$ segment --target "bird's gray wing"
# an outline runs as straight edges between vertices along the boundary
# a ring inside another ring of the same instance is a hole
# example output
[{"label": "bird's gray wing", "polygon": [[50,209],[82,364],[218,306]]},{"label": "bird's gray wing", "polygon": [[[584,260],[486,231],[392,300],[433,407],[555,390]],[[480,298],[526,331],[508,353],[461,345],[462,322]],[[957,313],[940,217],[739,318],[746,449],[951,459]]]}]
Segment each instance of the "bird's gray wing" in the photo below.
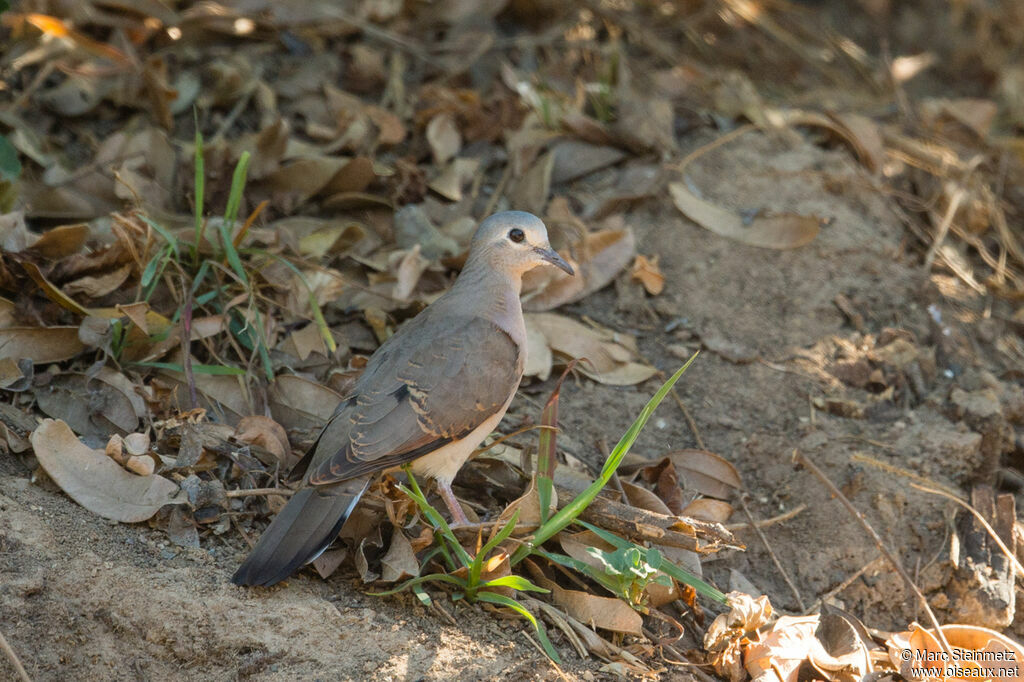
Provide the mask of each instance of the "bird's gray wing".
[{"label": "bird's gray wing", "polygon": [[326,426],[308,455],[297,467],[300,477],[305,472],[308,483],[315,486],[327,485],[406,463],[453,441],[463,438],[501,409],[518,385],[521,370],[520,348],[506,332],[488,320],[478,317],[447,318],[443,326],[414,320],[379,349],[349,397]]}]

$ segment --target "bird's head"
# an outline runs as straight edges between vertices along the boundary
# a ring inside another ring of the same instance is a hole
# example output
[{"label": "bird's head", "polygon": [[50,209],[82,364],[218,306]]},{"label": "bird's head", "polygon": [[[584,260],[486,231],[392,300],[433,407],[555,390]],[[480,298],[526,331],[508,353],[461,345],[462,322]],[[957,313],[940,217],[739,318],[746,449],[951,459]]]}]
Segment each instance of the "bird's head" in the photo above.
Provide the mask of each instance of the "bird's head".
[{"label": "bird's head", "polygon": [[574,274],[573,268],[551,247],[545,224],[538,218],[530,213],[519,211],[503,211],[495,214],[482,221],[473,238],[470,249],[470,258],[485,261],[491,266],[518,277],[538,266],[546,264],[554,265],[570,275]]}]

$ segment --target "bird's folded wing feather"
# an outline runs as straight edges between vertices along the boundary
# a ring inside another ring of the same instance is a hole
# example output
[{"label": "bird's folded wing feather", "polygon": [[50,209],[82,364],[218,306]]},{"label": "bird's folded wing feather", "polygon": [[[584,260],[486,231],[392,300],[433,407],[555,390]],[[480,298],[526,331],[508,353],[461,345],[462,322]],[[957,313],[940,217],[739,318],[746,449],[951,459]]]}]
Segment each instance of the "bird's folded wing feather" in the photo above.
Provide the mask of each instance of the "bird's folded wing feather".
[{"label": "bird's folded wing feather", "polygon": [[447,319],[443,328],[415,318],[375,353],[352,393],[327,424],[311,450],[291,475],[307,473],[309,485],[326,485],[409,462],[467,434],[501,409],[517,386],[521,370],[520,349],[510,336],[492,322],[478,316]]}]

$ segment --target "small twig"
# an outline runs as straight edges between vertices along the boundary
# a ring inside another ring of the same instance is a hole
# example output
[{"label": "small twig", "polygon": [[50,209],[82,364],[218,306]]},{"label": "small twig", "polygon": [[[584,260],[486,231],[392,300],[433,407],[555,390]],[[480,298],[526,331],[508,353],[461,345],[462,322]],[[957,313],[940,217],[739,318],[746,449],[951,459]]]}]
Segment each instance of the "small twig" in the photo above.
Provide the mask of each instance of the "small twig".
[{"label": "small twig", "polygon": [[[770,518],[761,520],[756,522],[755,527],[762,529],[790,520],[807,509],[807,504],[801,504],[791,510]],[[728,524],[724,527],[731,532],[735,532],[749,529],[752,527],[750,523],[738,523],[734,524]]]},{"label": "small twig", "polygon": [[9,644],[1,631],[0,633],[0,647],[13,667],[19,678],[23,682],[32,682],[20,660]]},{"label": "small twig", "polygon": [[287,488],[256,488],[252,489],[237,489],[225,491],[225,496],[229,498],[234,498],[252,496],[282,495],[287,497],[293,495],[295,491]]},{"label": "small twig", "polygon": [[995,531],[982,515],[973,506],[953,495],[945,491],[926,487],[912,482],[910,487],[932,494],[938,495],[954,502],[971,512],[988,533],[1002,551],[1012,563],[1018,576],[1024,577],[1024,568],[1012,552],[999,537]]},{"label": "small twig", "polygon": [[691,414],[674,387],[673,387],[670,392],[681,411],[695,439],[697,445],[699,449],[705,450],[706,447],[700,433],[695,421]]},{"label": "small twig", "polygon": [[796,599],[801,611],[805,611],[806,607],[802,599],[802,596],[778,558],[763,532],[758,526],[747,505],[743,495],[739,497],[740,505],[748,519],[751,527],[757,535],[768,552],[771,559],[777,569]]},{"label": "small twig", "polygon": [[435,600],[430,600],[430,605],[433,610],[444,617],[450,624],[454,626],[458,626],[456,619]]},{"label": "small twig", "polygon": [[822,471],[805,455],[794,449],[793,454],[794,462],[800,464],[809,470],[848,511],[859,523],[872,539],[879,550],[904,581],[907,587],[916,597],[934,627],[934,633],[947,656],[952,660],[954,655],[938,620],[923,594],[897,559],[885,545],[877,533],[862,514]]},{"label": "small twig", "polygon": [[230,515],[230,520],[232,525],[235,529],[242,537],[249,547],[250,551],[255,548],[255,544],[253,541],[240,525],[234,515]]}]

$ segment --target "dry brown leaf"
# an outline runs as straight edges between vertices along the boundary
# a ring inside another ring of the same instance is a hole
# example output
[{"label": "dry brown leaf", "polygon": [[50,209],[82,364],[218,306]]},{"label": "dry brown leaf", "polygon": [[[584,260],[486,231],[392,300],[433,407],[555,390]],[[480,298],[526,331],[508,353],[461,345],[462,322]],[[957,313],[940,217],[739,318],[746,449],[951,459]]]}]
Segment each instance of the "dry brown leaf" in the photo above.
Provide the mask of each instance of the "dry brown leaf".
[{"label": "dry brown leaf", "polygon": [[548,153],[536,161],[524,174],[513,181],[509,190],[508,195],[512,208],[526,211],[539,215],[543,215],[550,191],[552,171],[554,166],[554,154]]},{"label": "dry brown leaf", "polygon": [[42,234],[31,246],[30,250],[51,261],[55,261],[79,252],[85,244],[90,234],[89,227],[84,224],[73,224],[55,227]]},{"label": "dry brown leaf", "polygon": [[308,324],[303,327],[294,331],[285,338],[279,346],[279,349],[297,358],[301,361],[305,361],[311,354],[316,353],[325,359],[330,355],[319,327],[315,324]]},{"label": "dry brown leaf", "polygon": [[622,480],[622,488],[626,495],[628,501],[632,506],[666,515],[672,515],[672,512],[666,504],[653,492],[640,486]]},{"label": "dry brown leaf", "polygon": [[708,659],[718,673],[729,678],[731,682],[740,682],[747,678],[742,662],[743,646],[748,634],[757,630],[768,622],[773,610],[766,595],[755,598],[740,592],[731,592],[727,595],[730,611],[717,616],[704,635],[704,647],[708,654]]},{"label": "dry brown leaf", "polygon": [[347,163],[345,159],[323,156],[296,159],[258,181],[259,185],[270,191],[273,196],[283,201],[287,200],[289,206],[296,207],[321,192]]},{"label": "dry brown leaf", "polygon": [[133,265],[129,263],[115,269],[96,276],[86,276],[67,283],[63,287],[64,292],[70,296],[81,294],[89,298],[98,298],[107,295],[121,287],[128,278],[132,271]]},{"label": "dry brown leaf", "polygon": [[46,473],[73,499],[86,509],[102,517],[128,523],[140,522],[150,518],[163,506],[173,502],[179,487],[159,475],[141,476],[128,473],[102,451],[90,449],[78,440],[66,423],[45,418],[32,434],[30,438],[36,456]]},{"label": "dry brown leaf", "polygon": [[692,490],[706,496],[721,499],[728,499],[735,491],[743,489],[742,481],[736,468],[721,456],[705,450],[693,449],[685,449],[667,453],[683,483],[686,490]]},{"label": "dry brown leaf", "polygon": [[565,589],[552,582],[550,587],[554,601],[564,608],[568,614],[580,621],[591,626],[617,632],[639,636],[642,632],[643,617],[625,602],[617,598],[598,596],[581,591]]},{"label": "dry brown leaf", "polygon": [[70,326],[61,327],[10,327],[0,330],[0,354],[14,358],[30,358],[34,364],[43,364],[65,360],[73,357],[86,348],[79,339],[78,327]]},{"label": "dry brown leaf", "polygon": [[632,385],[648,379],[658,371],[654,368],[638,362],[636,354],[629,346],[631,339],[627,335],[614,333],[609,330],[597,330],[563,316],[552,313],[528,313],[526,317],[527,330],[532,326],[535,331],[528,334],[528,338],[545,339],[551,351],[564,359],[585,358],[589,361],[576,366],[581,372],[597,381],[610,385]]},{"label": "dry brown leaf", "polygon": [[378,143],[385,147],[397,145],[405,139],[407,132],[400,118],[387,110],[375,105],[367,105],[364,112],[379,130]]},{"label": "dry brown leaf", "polygon": [[78,434],[106,437],[115,432],[132,432],[138,427],[138,418],[135,405],[121,389],[98,375],[92,378],[84,374],[67,372],[57,375],[44,385],[36,387],[34,391],[38,406],[43,413],[67,423]]},{"label": "dry brown leaf", "polygon": [[400,528],[396,526],[393,531],[390,547],[387,552],[381,559],[382,571],[380,580],[384,582],[393,582],[419,576],[419,564],[410,542]]},{"label": "dry brown leaf", "polygon": [[16,307],[14,303],[8,299],[0,297],[0,330],[11,328],[16,323]]},{"label": "dry brown leaf", "polygon": [[782,616],[764,633],[748,645],[744,652],[744,665],[749,674],[756,679],[765,674],[771,674],[771,679],[781,682],[796,682],[799,676],[800,667],[808,658],[813,649],[821,646],[815,636],[815,631],[818,626],[819,618],[817,614],[809,616]]},{"label": "dry brown leaf", "polygon": [[435,163],[440,167],[457,155],[461,147],[461,137],[453,117],[447,113],[440,113],[432,118],[426,126],[426,138],[431,150]]},{"label": "dry brown leaf", "polygon": [[645,255],[637,254],[630,273],[632,278],[641,283],[648,294],[655,295],[660,294],[664,289],[665,279],[658,265],[659,257],[655,256],[649,259]]},{"label": "dry brown leaf", "polygon": [[524,376],[535,376],[542,381],[547,379],[550,375],[553,362],[553,354],[542,331],[532,324],[526,323],[526,345],[527,349]]},{"label": "dry brown leaf", "polygon": [[550,312],[534,312],[526,314],[526,329],[534,328],[535,332],[526,337],[539,339],[543,336],[554,353],[568,359],[586,357],[589,361],[578,366],[581,372],[596,381],[614,386],[632,385],[648,379],[657,371],[653,368],[636,362],[636,353],[622,343],[627,339],[626,334],[617,339],[615,333],[601,332],[585,326],[567,317]]},{"label": "dry brown leaf", "polygon": [[772,216],[759,216],[748,222],[740,214],[716,205],[697,196],[682,182],[669,183],[669,189],[676,207],[686,216],[701,226],[721,236],[752,246],[776,249],[792,249],[808,244],[817,236],[821,222],[817,217],[792,214],[783,214]]},{"label": "dry brown leaf", "polygon": [[731,516],[734,510],[732,506],[728,503],[723,501],[710,498],[700,498],[693,501],[682,510],[681,515],[706,521],[720,523],[726,523]]},{"label": "dry brown leaf", "polygon": [[277,377],[268,390],[268,401],[274,420],[287,429],[319,429],[331,416],[343,397],[338,393],[320,384],[295,375],[282,375]]},{"label": "dry brown leaf", "polygon": [[472,179],[477,174],[479,167],[479,159],[457,158],[450,162],[440,174],[428,183],[428,187],[447,199],[456,202],[461,201],[463,197],[462,190]]},{"label": "dry brown leaf", "polygon": [[279,461],[285,462],[290,451],[290,447],[286,433],[283,427],[271,418],[260,415],[245,416],[239,421],[234,434],[234,438],[241,442],[261,447],[277,457]]},{"label": "dry brown leaf", "polygon": [[421,255],[421,246],[417,244],[403,254],[399,254],[395,269],[395,282],[392,296],[399,301],[408,301],[413,293],[423,273],[431,262]]}]

